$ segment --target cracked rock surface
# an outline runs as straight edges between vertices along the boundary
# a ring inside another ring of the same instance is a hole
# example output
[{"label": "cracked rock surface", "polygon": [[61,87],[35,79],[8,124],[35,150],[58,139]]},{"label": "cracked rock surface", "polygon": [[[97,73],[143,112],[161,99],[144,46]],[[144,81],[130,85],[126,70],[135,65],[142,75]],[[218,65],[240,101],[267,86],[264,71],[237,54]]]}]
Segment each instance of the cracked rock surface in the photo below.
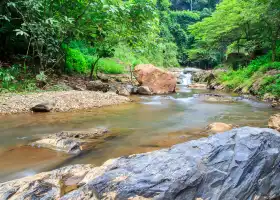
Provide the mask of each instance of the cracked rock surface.
[{"label": "cracked rock surface", "polygon": [[[209,137],[173,146],[172,148],[110,160],[100,167],[93,167],[86,165],[71,166],[34,176],[0,184],[0,199],[23,199],[27,197],[31,199],[54,199],[59,198],[63,200],[70,199],[121,199],[130,199],[193,200],[197,199],[210,200],[251,200],[272,199],[280,196],[280,135],[276,130],[247,127],[243,127]],[[75,185],[74,190],[64,190],[72,185],[70,179]],[[73,172],[74,168],[79,173]]]}]

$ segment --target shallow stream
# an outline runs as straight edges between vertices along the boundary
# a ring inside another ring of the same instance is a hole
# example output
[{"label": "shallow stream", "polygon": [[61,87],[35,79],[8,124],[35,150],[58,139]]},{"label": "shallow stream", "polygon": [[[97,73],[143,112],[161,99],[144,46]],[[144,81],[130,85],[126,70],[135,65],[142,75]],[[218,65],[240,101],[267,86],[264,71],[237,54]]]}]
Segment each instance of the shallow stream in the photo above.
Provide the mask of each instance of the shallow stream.
[{"label": "shallow stream", "polygon": [[[241,126],[251,126],[266,127],[268,119],[272,114],[277,113],[267,104],[249,100],[243,100],[239,102],[223,104],[219,103],[206,103],[194,97],[195,94],[202,93],[209,93],[209,91],[188,89],[184,86],[179,86],[179,90],[176,94],[161,96],[143,96],[138,100],[133,103],[119,106],[96,109],[91,111],[63,113],[23,114],[7,116],[0,116],[0,182],[35,174],[42,171],[49,170],[62,166],[70,164],[93,164],[100,165],[105,161],[109,159],[121,156],[145,152],[168,147],[174,144],[207,136],[199,131],[212,122],[222,122],[234,124]],[[45,149],[36,149],[32,147],[23,146],[41,135],[63,131],[91,129],[95,127],[105,127],[109,129],[113,136],[103,141],[90,151],[77,157],[73,158],[60,152],[56,152]]]}]

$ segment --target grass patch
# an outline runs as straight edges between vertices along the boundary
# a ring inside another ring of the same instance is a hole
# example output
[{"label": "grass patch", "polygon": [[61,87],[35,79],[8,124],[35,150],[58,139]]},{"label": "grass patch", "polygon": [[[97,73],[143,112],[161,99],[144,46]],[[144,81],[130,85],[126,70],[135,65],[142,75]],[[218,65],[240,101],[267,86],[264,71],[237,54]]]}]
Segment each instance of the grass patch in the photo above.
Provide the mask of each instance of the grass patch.
[{"label": "grass patch", "polygon": [[99,71],[106,74],[121,74],[125,72],[125,67],[114,60],[112,59],[108,59],[104,58],[106,59],[100,59],[97,65],[98,71]]}]

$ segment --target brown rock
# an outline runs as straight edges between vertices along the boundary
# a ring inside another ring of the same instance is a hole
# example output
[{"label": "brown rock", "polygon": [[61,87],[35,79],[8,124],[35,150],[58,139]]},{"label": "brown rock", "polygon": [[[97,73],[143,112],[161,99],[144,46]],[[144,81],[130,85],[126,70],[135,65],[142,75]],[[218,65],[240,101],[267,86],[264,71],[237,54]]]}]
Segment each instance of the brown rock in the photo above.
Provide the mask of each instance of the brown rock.
[{"label": "brown rock", "polygon": [[101,91],[105,92],[109,91],[110,87],[108,83],[103,83],[102,81],[98,80],[96,81],[90,81],[87,85],[87,89],[91,91]]},{"label": "brown rock", "polygon": [[219,122],[214,122],[216,123],[213,123],[209,125],[206,127],[207,131],[209,131],[215,133],[228,131],[234,128],[235,127],[231,124],[227,124]]},{"label": "brown rock", "polygon": [[172,73],[165,71],[150,64],[141,64],[136,66],[134,71],[134,75],[141,86],[145,86],[149,87],[149,88],[153,94],[165,94],[175,92],[176,86],[176,82],[177,82],[176,78]]},{"label": "brown rock", "polygon": [[128,91],[126,87],[122,86],[118,87],[118,88],[116,92],[118,95],[125,96],[130,96],[130,92]]},{"label": "brown rock", "polygon": [[280,131],[280,113],[276,114],[270,117],[268,124],[269,127],[277,130]]}]

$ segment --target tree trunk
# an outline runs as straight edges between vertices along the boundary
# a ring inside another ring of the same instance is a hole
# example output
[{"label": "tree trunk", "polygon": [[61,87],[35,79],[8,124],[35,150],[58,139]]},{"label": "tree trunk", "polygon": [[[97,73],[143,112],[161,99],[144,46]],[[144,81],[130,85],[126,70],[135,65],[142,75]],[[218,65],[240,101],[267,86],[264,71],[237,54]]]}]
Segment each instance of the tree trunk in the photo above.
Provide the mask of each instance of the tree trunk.
[{"label": "tree trunk", "polygon": [[93,80],[93,74],[95,67],[95,66],[98,62],[100,58],[98,57],[96,61],[93,63],[90,74],[89,79],[92,80]]},{"label": "tree trunk", "polygon": [[276,45],[277,41],[275,38],[272,42],[272,62],[275,62],[276,60],[276,47],[277,43]]}]

